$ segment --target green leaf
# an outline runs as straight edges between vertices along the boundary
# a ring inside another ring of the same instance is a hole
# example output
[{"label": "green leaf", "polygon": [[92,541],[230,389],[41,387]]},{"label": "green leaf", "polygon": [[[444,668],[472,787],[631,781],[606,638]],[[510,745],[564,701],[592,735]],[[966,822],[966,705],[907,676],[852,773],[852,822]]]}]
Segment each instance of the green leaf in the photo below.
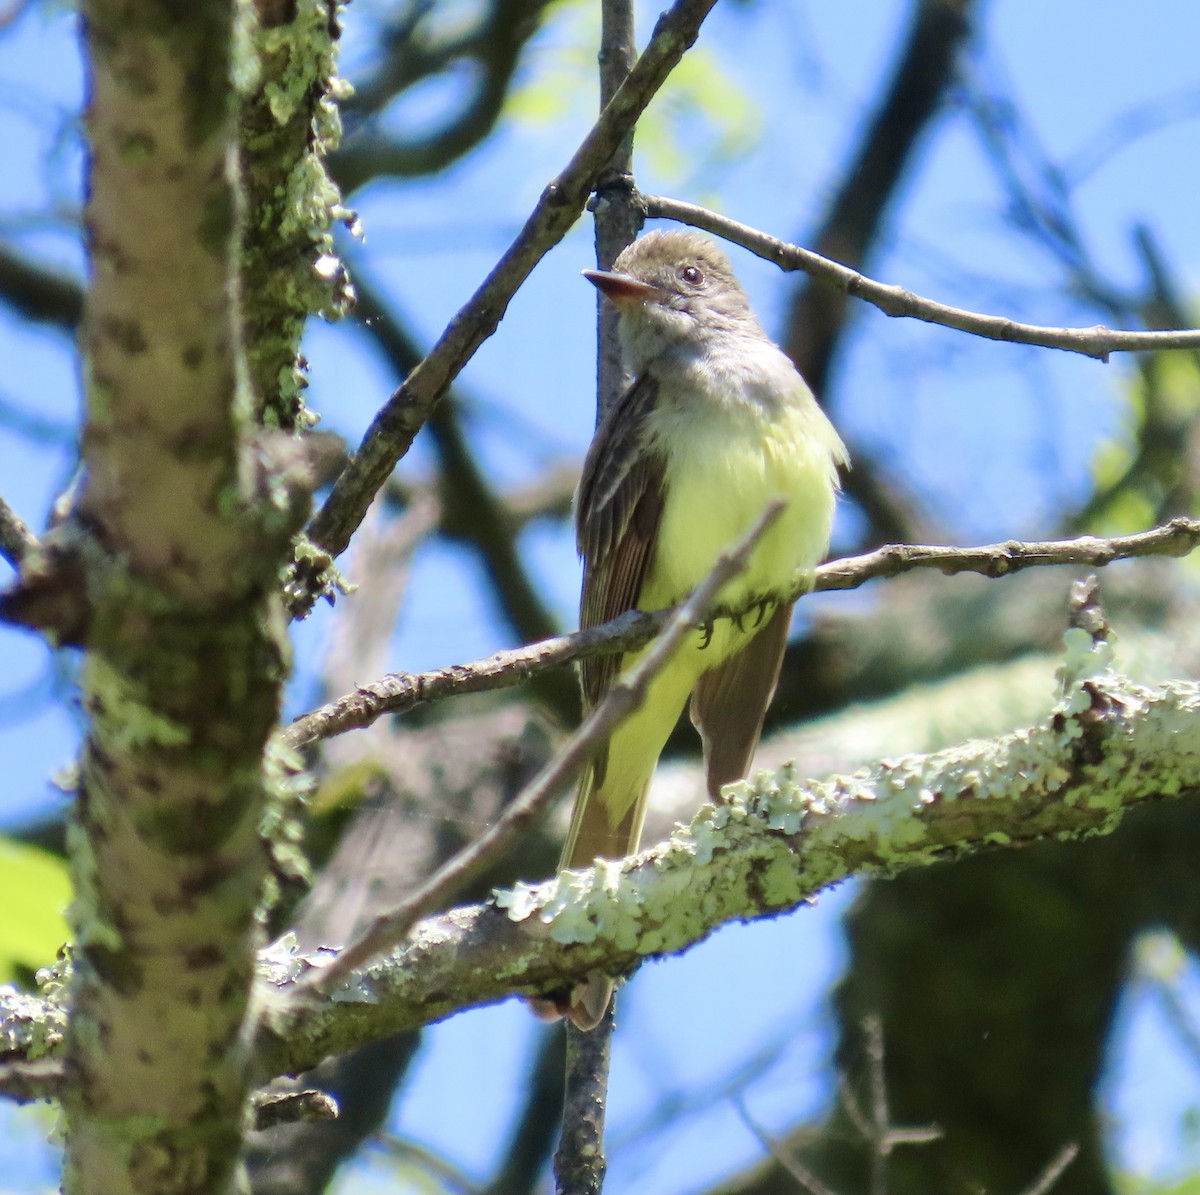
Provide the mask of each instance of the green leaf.
[{"label": "green leaf", "polygon": [[52,963],[59,948],[68,940],[70,933],[63,913],[71,899],[71,885],[65,861],[45,851],[0,837],[0,982],[28,982],[35,970]]}]

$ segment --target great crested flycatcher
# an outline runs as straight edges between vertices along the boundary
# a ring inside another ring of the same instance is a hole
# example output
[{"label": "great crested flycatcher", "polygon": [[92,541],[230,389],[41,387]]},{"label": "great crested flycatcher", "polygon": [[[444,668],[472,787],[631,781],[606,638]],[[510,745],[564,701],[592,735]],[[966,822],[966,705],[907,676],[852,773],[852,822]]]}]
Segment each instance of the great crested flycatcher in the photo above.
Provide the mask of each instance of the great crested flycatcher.
[{"label": "great crested flycatcher", "polygon": [[[583,272],[617,308],[624,365],[633,382],[603,418],[587,454],[576,501],[577,542],[584,564],[580,622],[586,629],[633,609],[656,610],[678,604],[710,572],[718,555],[743,536],[771,503],[783,501],[783,510],[755,548],[746,568],[720,592],[720,603],[741,608],[762,600],[764,608],[740,621],[718,619],[710,631],[698,629],[651,684],[643,704],[619,725],[583,775],[560,868],[589,868],[597,858],[620,859],[637,850],[651,777],[662,749],[689,697],[691,720],[701,733],[709,794],[746,775],[777,682],[793,607],[781,598],[827,551],[838,488],[838,467],[848,463],[845,447],[789,359],[763,332],[725,255],[707,238],[689,231],[654,231],[621,252],[611,272]],[[639,653],[588,658],[581,667],[584,707],[595,707],[617,676],[636,662]],[[565,1014],[586,1030],[604,1016],[613,982],[597,975],[574,991]]]}]

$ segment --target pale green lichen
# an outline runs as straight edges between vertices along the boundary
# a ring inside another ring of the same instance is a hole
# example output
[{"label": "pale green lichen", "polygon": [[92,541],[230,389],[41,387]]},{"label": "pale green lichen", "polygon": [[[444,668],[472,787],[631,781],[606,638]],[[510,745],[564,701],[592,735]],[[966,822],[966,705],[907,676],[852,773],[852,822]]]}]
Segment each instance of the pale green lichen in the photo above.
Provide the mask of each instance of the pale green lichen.
[{"label": "pale green lichen", "polygon": [[304,431],[318,421],[302,402],[306,381],[298,349],[306,318],[317,313],[328,319],[340,319],[354,302],[353,287],[332,241],[335,225],[344,222],[355,236],[361,233],[355,214],[346,207],[325,163],[342,135],[338,102],[352,92],[337,73],[339,13],[322,0],[298,0],[289,21],[267,27],[256,25],[251,17],[239,24],[232,72],[243,104],[239,125],[247,202],[247,228],[243,243],[243,272],[246,283],[247,354],[262,408],[261,421],[266,426]]},{"label": "pale green lichen", "polygon": [[262,75],[261,60],[256,48],[255,39],[258,27],[254,5],[242,3],[234,6],[235,18],[232,31],[230,72],[232,84],[236,93],[244,97],[251,97],[257,92]]},{"label": "pale green lichen", "polygon": [[1083,627],[1069,627],[1063,634],[1064,655],[1057,675],[1064,692],[1090,678],[1113,675],[1115,656],[1114,648],[1111,638],[1096,638]]},{"label": "pale green lichen", "polygon": [[357,586],[345,578],[329,553],[319,548],[303,534],[293,540],[293,561],[282,569],[281,587],[285,605],[294,612],[306,608],[310,594],[322,597],[332,604],[338,596],[353,593]]},{"label": "pale green lichen", "polygon": [[510,889],[496,889],[493,893],[493,900],[497,907],[507,910],[509,919],[515,922],[525,921],[544,908],[547,890],[552,887],[553,882],[531,885],[524,881],[519,881]]},{"label": "pale green lichen", "polygon": [[[1117,677],[1089,678],[1087,706],[1067,694],[1043,724],[994,740],[976,740],[927,756],[904,755],[848,776],[801,786],[792,767],[725,788],[718,803],[702,808],[688,827],[677,827],[667,843],[635,862],[602,864],[595,872],[570,872],[539,886],[522,886],[496,899],[514,921],[531,920],[563,944],[607,943],[624,953],[661,954],[690,945],[727,920],[795,906],[855,868],[886,874],[943,856],[947,849],[1007,846],[1019,840],[1023,801],[1039,812],[1082,807],[1095,811],[1081,821],[1076,813],[1041,830],[1049,838],[1070,838],[1111,831],[1130,801],[1200,787],[1200,686],[1182,683],[1151,693]],[[1086,733],[1093,748],[1087,763],[1078,761],[1077,733]],[[951,820],[940,817],[949,801],[957,802]]]},{"label": "pale green lichen", "polygon": [[[67,823],[66,844],[71,863],[71,872],[74,894],[66,912],[66,919],[75,931],[76,945],[97,946],[107,950],[118,951],[124,947],[124,940],[117,926],[104,917],[98,884],[96,861],[90,837],[83,827],[73,819]],[[99,803],[92,801],[93,810],[99,807]]]},{"label": "pale green lichen", "polygon": [[0,1059],[15,1057],[28,1061],[36,1061],[57,1051],[63,1044],[67,1027],[67,1013],[65,1005],[55,996],[35,996],[21,991],[12,985],[0,985]]},{"label": "pale green lichen", "polygon": [[559,874],[556,896],[539,913],[541,921],[548,926],[551,938],[561,943],[588,943],[602,937],[625,949],[631,949],[636,943],[642,917],[635,886],[624,881],[620,863],[600,859],[592,871],[569,871]]},{"label": "pale green lichen", "polygon": [[285,895],[307,889],[311,880],[311,866],[304,846],[307,824],[306,808],[316,784],[315,773],[306,768],[300,752],[285,746],[276,735],[268,742],[261,770],[265,793],[259,831],[260,838],[267,846],[270,853],[271,866],[256,913],[257,920],[263,925],[271,918]]},{"label": "pale green lichen", "polygon": [[812,793],[797,782],[794,763],[788,762],[772,779],[767,772],[759,772],[756,778],[756,797],[762,808],[766,823],[769,828],[790,836],[800,832],[810,811],[815,812]]},{"label": "pale green lichen", "polygon": [[191,737],[190,728],[148,707],[141,699],[139,687],[124,674],[109,664],[102,654],[93,651],[85,657],[82,686],[89,695],[92,707],[103,711],[104,736],[110,749],[121,754],[132,753],[152,746],[175,747],[187,744]]},{"label": "pale green lichen", "polygon": [[728,807],[707,805],[701,809],[690,825],[684,831],[681,840],[694,856],[697,865],[707,865],[712,859],[714,854],[725,842],[725,830],[729,820]]},{"label": "pale green lichen", "polygon": [[778,855],[771,859],[760,876],[761,889],[764,900],[769,907],[788,907],[796,903],[804,894],[794,860],[782,855]]}]

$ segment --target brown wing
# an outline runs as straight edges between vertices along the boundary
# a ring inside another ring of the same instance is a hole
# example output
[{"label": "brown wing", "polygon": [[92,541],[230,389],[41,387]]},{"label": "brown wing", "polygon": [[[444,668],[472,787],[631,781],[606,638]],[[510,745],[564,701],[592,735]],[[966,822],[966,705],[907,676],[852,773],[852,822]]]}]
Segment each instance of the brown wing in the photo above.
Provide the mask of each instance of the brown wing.
[{"label": "brown wing", "polygon": [[[613,406],[597,431],[585,461],[577,502],[577,547],[585,563],[580,618],[583,629],[601,624],[636,606],[657,536],[663,504],[664,460],[648,445],[648,418],[657,400],[658,385],[646,375],[636,380]],[[584,703],[589,709],[601,699],[620,667],[620,656],[612,654],[582,661],[581,674]]]},{"label": "brown wing", "polygon": [[775,691],[790,627],[793,604],[787,603],[776,608],[766,623],[741,650],[701,677],[691,696],[690,717],[702,737],[708,789],[711,796],[716,797],[723,785],[745,777],[758,743],[764,717]]}]

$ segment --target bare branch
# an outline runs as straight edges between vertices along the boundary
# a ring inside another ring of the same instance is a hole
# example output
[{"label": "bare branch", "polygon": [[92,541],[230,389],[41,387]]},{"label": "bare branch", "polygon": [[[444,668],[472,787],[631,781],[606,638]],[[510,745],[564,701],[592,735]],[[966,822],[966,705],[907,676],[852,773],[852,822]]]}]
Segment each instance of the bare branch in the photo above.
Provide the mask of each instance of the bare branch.
[{"label": "bare branch", "polygon": [[363,441],[310,528],[310,539],[322,549],[336,555],[343,551],[374,497],[447,388],[481,344],[494,332],[513,295],[545,253],[564,236],[582,211],[597,176],[696,36],[715,0],[678,0],[660,18],[645,50],[562,172],[547,186],[520,233],[473,296],[451,321],[434,347],[377,414]]},{"label": "bare branch", "polygon": [[733,1101],[742,1121],[758,1140],[761,1145],[798,1184],[811,1195],[839,1195],[834,1190],[822,1181],[802,1163],[779,1145],[756,1120],[752,1118],[742,1098],[738,1094]]},{"label": "bare branch", "polygon": [[[540,597],[517,549],[515,528],[509,521],[501,500],[486,480],[485,474],[462,429],[458,404],[450,400],[438,403],[427,424],[440,465],[440,493],[443,527],[456,529],[478,553],[490,575],[499,612],[522,640],[550,637],[558,627]],[[421,363],[422,355],[415,340],[373,286],[361,276],[356,276],[357,301],[356,314],[365,332],[372,336],[401,378]]]},{"label": "bare branch", "polygon": [[657,642],[632,671],[615,682],[558,753],[520,793],[486,832],[462,849],[397,906],[377,916],[357,938],[348,944],[328,966],[312,973],[301,989],[314,988],[328,992],[361,965],[404,940],[412,926],[421,918],[437,910],[508,849],[544,811],[548,804],[571,782],[620,721],[644,700],[649,685],[675,654],[685,637],[706,619],[722,587],[746,566],[750,552],[782,511],[782,503],[773,503],[735,547],[719,556],[708,576],[675,612]]},{"label": "bare branch", "polygon": [[[633,132],[632,127],[598,178],[595,198],[589,206],[593,212],[596,260],[598,269],[608,270],[617,256],[636,236],[645,220],[633,182]],[[632,0],[604,0],[601,9],[601,36],[598,56],[601,106],[607,104],[627,78],[635,58],[634,15]],[[619,342],[617,309],[597,292],[597,395],[596,426],[619,396],[624,384],[624,370]]]},{"label": "bare branch", "polygon": [[849,1083],[843,1080],[838,1083],[841,1101],[849,1119],[871,1149],[870,1195],[887,1195],[888,1165],[892,1151],[899,1145],[923,1145],[939,1140],[944,1134],[937,1125],[902,1127],[892,1125],[887,1093],[884,1044],[882,1022],[876,1014],[864,1018],[862,1027],[866,1048],[871,1109],[869,1118],[863,1111]]},{"label": "bare branch", "polygon": [[563,1128],[559,1146],[554,1157],[555,1190],[563,1195],[600,1195],[607,1167],[604,1145],[604,1134],[611,1041],[614,1025],[614,1002],[610,1000],[604,1016],[593,1029],[584,1032],[568,1022],[566,1029],[566,1080],[563,1110]]},{"label": "bare branch", "polygon": [[0,1064],[0,1095],[19,1103],[24,1103],[57,1098],[62,1094],[66,1081],[66,1069],[62,1058],[46,1058],[33,1060],[15,1060]]},{"label": "bare branch", "polygon": [[27,318],[48,323],[70,333],[78,324],[82,313],[83,292],[79,283],[73,278],[51,267],[36,263],[16,253],[6,246],[0,245],[0,296],[7,305]]},{"label": "bare branch", "polygon": [[1020,1195],[1048,1195],[1063,1173],[1074,1161],[1081,1150],[1078,1144],[1072,1142],[1067,1144],[1051,1161],[1035,1182]]},{"label": "bare branch", "polygon": [[[591,656],[633,650],[649,641],[670,616],[670,612],[629,611],[610,623],[493,655],[477,661],[416,674],[393,673],[298,718],[280,735],[284,744],[294,748],[371,724],[386,713],[401,713],[420,704],[452,696],[516,686],[544,672]],[[889,545],[867,554],[831,562],[817,568],[809,585],[799,585],[789,598],[811,591],[852,590],[874,579],[889,578],[920,568],[936,568],[948,576],[968,571],[997,579],[1035,566],[1064,565],[1104,566],[1118,560],[1158,555],[1183,556],[1200,544],[1200,520],[1180,518],[1142,533],[1108,538],[1085,536],[1059,541],[1010,541],[968,548],[921,545]],[[746,612],[719,610],[718,616]]]},{"label": "bare branch", "polygon": [[918,296],[904,288],[880,283],[834,261],[693,204],[660,196],[643,196],[648,217],[671,219],[702,229],[736,244],[788,271],[801,270],[821,282],[874,305],[888,316],[914,318],[993,340],[1065,350],[1106,362],[1112,352],[1200,348],[1200,330],[1131,331],[1110,329],[1100,324],[1090,328],[1049,328],[964,310]]},{"label": "bare branch", "polygon": [[896,576],[916,568],[934,568],[949,576],[967,572],[998,579],[1029,568],[1056,565],[1102,567],[1122,559],[1150,556],[1184,556],[1200,545],[1200,520],[1180,517],[1147,531],[1109,538],[1089,536],[1047,541],[1009,541],[976,547],[963,548],[922,545],[888,545],[873,552],[820,566],[816,571],[814,591],[853,589],[872,579]]}]

